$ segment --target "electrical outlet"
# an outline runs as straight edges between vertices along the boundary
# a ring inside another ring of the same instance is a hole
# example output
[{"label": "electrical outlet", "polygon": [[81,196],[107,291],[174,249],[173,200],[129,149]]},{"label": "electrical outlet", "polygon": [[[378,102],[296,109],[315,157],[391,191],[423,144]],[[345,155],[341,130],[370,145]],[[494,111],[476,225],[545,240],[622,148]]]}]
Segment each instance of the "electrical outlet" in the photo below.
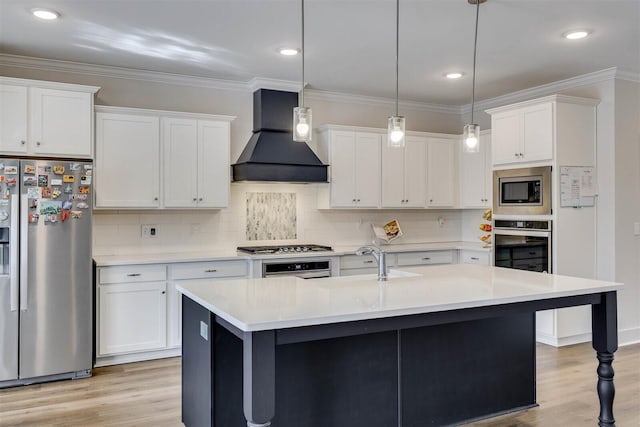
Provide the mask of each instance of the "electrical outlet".
[{"label": "electrical outlet", "polygon": [[158,229],[157,225],[142,225],[141,227],[142,237],[145,238],[154,238],[158,236]]},{"label": "electrical outlet", "polygon": [[202,338],[208,341],[208,324],[202,321],[200,321],[200,334]]}]

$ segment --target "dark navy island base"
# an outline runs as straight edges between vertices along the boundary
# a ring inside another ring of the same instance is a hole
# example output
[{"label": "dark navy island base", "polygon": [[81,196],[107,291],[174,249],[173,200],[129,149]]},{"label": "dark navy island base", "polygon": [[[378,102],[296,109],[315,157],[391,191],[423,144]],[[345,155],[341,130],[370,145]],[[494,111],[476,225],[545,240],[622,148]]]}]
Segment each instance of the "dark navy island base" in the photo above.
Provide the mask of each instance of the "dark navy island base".
[{"label": "dark navy island base", "polygon": [[616,295],[616,291],[396,317],[245,333],[183,294],[182,420],[187,427],[207,426],[224,427],[260,426],[287,427],[408,427],[447,426],[536,406],[535,341],[535,311],[588,304],[592,306],[593,345],[599,362],[597,370],[597,389],[600,402],[599,426],[614,426],[613,407],[614,392],[612,360],[617,347]]}]

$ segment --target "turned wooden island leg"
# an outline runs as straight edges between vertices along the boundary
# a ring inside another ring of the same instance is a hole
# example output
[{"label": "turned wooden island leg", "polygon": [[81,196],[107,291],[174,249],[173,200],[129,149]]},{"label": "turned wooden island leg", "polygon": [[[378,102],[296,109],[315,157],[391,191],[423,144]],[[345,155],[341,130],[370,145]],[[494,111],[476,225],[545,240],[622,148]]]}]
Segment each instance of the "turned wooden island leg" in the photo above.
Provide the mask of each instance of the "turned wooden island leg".
[{"label": "turned wooden island leg", "polygon": [[260,331],[258,332],[245,332],[243,338],[243,408],[248,427],[269,427],[275,412],[275,336],[274,331]]},{"label": "turned wooden island leg", "polygon": [[592,304],[592,344],[597,353],[597,357],[599,362],[597,370],[598,378],[597,389],[600,405],[599,426],[615,426],[615,421],[613,413],[613,404],[615,393],[614,380],[613,382],[614,372],[612,365],[614,358],[614,353],[618,347],[617,324],[617,301],[616,292],[608,292],[602,294],[601,304]]}]

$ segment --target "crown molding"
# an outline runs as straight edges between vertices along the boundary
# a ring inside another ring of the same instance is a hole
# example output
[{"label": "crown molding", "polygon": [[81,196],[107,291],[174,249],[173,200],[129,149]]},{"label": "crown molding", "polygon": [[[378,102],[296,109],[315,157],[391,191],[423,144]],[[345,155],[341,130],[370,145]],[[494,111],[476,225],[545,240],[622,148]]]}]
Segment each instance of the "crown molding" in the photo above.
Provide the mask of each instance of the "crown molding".
[{"label": "crown molding", "polygon": [[293,81],[276,79],[256,77],[247,82],[246,87],[252,92],[259,89],[263,89],[280,90],[294,92],[299,92],[301,88],[301,83]]},{"label": "crown molding", "polygon": [[[306,97],[311,100],[325,101],[337,103],[348,103],[355,104],[388,106],[395,107],[395,99],[386,98],[327,91],[322,91],[311,89],[305,91]],[[399,101],[399,106],[405,109],[435,113],[456,114],[461,114],[461,107],[448,105],[423,103],[411,101]]]},{"label": "crown molding", "polygon": [[[574,77],[530,88],[489,99],[480,101],[475,103],[476,112],[479,111],[516,103],[531,99],[547,96],[566,90],[607,81],[611,81],[615,79],[618,72],[616,67],[606,69]],[[462,113],[466,114],[471,112],[471,105],[468,104],[462,107]]]},{"label": "crown molding", "polygon": [[37,58],[5,54],[0,54],[0,65],[49,71],[72,73],[113,78],[119,78],[169,84],[229,90],[238,90],[247,91],[247,83],[234,81],[193,76],[189,76],[143,70],[138,70],[118,67],[98,65],[66,61]]},{"label": "crown molding", "polygon": [[640,73],[635,73],[630,71],[622,70],[617,70],[616,74],[616,78],[622,80],[628,81],[636,83],[640,83]]}]

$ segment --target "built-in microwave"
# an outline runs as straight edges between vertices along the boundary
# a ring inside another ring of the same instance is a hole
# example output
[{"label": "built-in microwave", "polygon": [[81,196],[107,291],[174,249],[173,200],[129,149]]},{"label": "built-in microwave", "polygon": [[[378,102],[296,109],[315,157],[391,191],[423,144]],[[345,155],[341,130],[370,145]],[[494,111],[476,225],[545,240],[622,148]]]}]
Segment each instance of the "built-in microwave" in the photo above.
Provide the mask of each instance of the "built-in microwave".
[{"label": "built-in microwave", "polygon": [[498,170],[493,171],[493,200],[493,214],[522,215],[551,215],[551,166]]}]

